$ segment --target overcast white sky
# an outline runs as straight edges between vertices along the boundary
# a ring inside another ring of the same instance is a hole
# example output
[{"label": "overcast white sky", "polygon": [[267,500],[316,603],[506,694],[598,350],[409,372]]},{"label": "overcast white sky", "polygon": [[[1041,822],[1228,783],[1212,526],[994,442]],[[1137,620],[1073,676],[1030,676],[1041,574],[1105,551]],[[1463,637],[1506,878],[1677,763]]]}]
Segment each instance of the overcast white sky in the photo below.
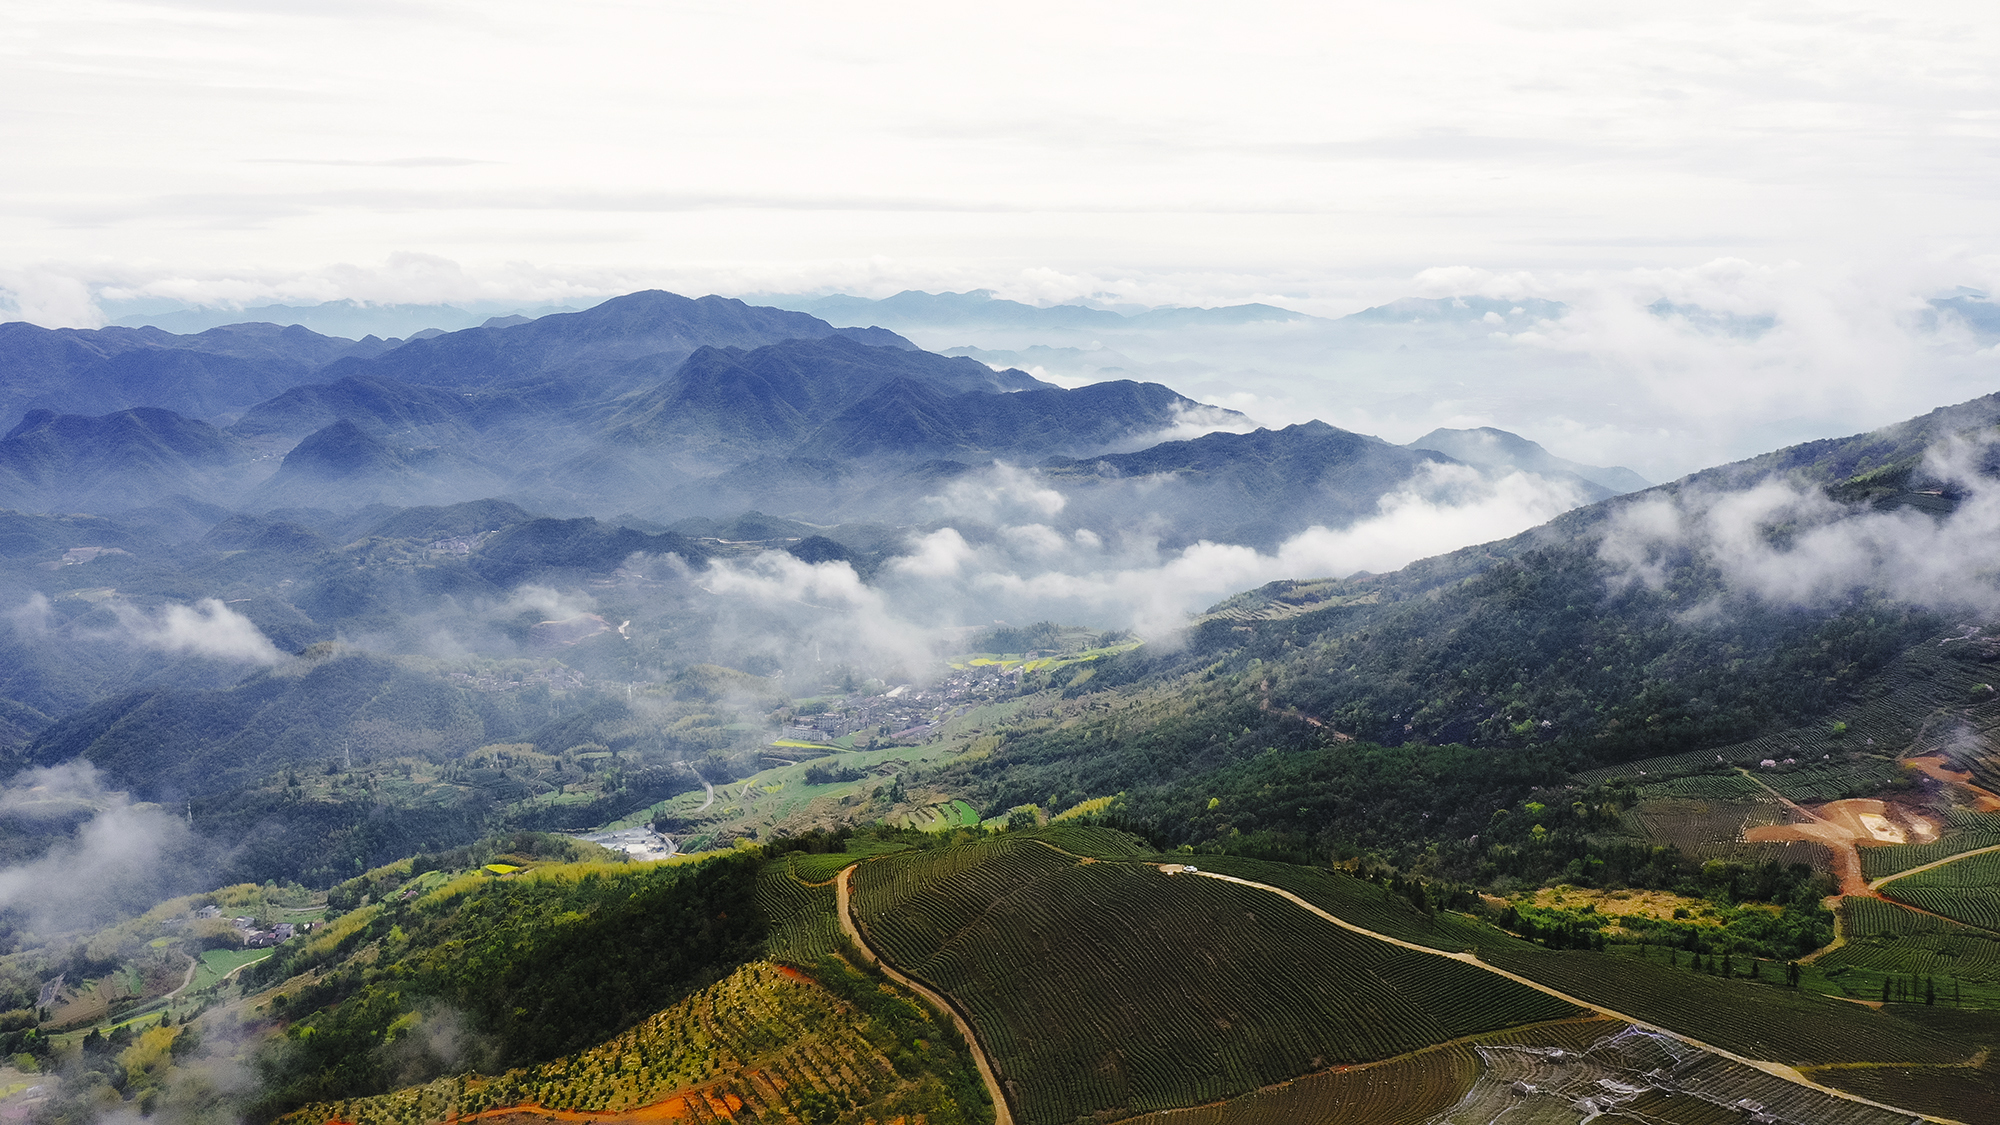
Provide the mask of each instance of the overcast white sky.
[{"label": "overcast white sky", "polygon": [[325,287],[379,300],[678,278],[726,289],[989,284],[1055,299],[1116,284],[1166,300],[1230,300],[1261,293],[1332,305],[1380,296],[1372,287],[1439,265],[1539,271],[1694,265],[1720,256],[1839,265],[1980,258],[1995,247],[2000,143],[1996,9],[1984,4],[1677,4],[1630,16],[1607,4],[1175,4],[473,3],[9,2],[0,47],[1,242],[7,267],[112,280],[325,278]]},{"label": "overcast white sky", "polygon": [[1991,4],[1745,5],[1482,4],[899,3],[143,2],[0,2],[0,281],[18,316],[51,324],[92,322],[91,294],[175,296],[202,302],[572,300],[656,284],[689,293],[989,287],[1022,299],[1214,304],[1259,299],[1331,315],[1412,293],[1542,294],[1609,310],[1562,343],[1633,379],[1698,369],[1730,386],[1761,369],[1738,358],[1719,375],[1689,344],[1616,329],[1617,309],[1665,295],[1785,319],[1791,356],[1758,359],[1777,402],[1799,387],[1841,399],[1860,377],[1906,381],[1915,401],[1987,379],[1963,357],[1934,388],[1935,356],[1896,334],[1891,322],[1950,286],[2000,283],[2000,9]]}]

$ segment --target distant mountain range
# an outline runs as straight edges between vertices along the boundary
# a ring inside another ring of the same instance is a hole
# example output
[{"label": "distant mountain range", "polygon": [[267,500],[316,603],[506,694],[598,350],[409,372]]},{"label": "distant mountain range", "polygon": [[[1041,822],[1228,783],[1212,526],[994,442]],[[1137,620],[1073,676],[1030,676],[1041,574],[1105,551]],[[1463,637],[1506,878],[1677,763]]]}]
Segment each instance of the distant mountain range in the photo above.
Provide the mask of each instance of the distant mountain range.
[{"label": "distant mountain range", "polygon": [[191,334],[226,325],[245,323],[270,323],[285,326],[298,325],[320,334],[358,339],[367,336],[410,338],[476,327],[518,323],[546,315],[579,311],[577,307],[566,305],[523,306],[515,303],[475,302],[469,308],[445,304],[368,304],[352,300],[337,300],[311,305],[274,304],[236,308],[180,308],[128,313],[113,303],[114,325],[124,327],[155,327],[172,333]]},{"label": "distant mountain range", "polygon": [[18,322],[0,324],[0,417],[13,418],[38,408],[65,414],[98,414],[140,406],[162,408],[205,420],[224,419],[282,391],[309,381],[323,366],[343,357],[372,358],[390,349],[384,341],[329,338],[302,328],[283,328],[269,324],[236,324],[181,337],[155,328],[48,329]]},{"label": "distant mountain range", "polygon": [[992,327],[1082,329],[1113,327],[1178,327],[1196,324],[1217,325],[1314,319],[1304,314],[1265,304],[1250,304],[1212,308],[1163,308],[1129,314],[1072,304],[1037,306],[996,297],[990,290],[935,294],[911,290],[878,300],[842,294],[821,297],[781,296],[760,297],[780,307],[798,309],[837,323],[873,323],[915,326],[975,325]]},{"label": "distant mountain range", "polygon": [[[1170,307],[1124,312],[1075,304],[1037,306],[997,297],[989,290],[937,294],[911,290],[878,300],[843,294],[825,296],[771,295],[758,297],[780,307],[808,312],[834,323],[865,323],[888,325],[903,330],[949,327],[1130,332],[1271,323],[1321,321],[1328,319],[1261,303],[1202,308]],[[1481,322],[1528,324],[1538,319],[1561,316],[1566,308],[1561,302],[1536,298],[1513,300],[1466,296],[1445,298],[1403,298],[1337,319],[1357,324]]]},{"label": "distant mountain range", "polygon": [[[121,511],[176,498],[252,511],[448,504],[494,496],[549,513],[725,518],[752,508],[810,522],[911,522],[914,507],[998,460],[1030,473],[1072,505],[1057,522],[1109,530],[1143,519],[1172,541],[1213,538],[1270,545],[1313,524],[1339,525],[1366,513],[1426,461],[1452,457],[1490,472],[1523,469],[1583,483],[1585,498],[1644,484],[1634,474],[1571,465],[1510,434],[1431,435],[1424,454],[1319,424],[1156,444],[1195,417],[1236,429],[1246,420],[1149,382],[1110,379],[1067,390],[1010,367],[927,352],[879,325],[840,327],[813,313],[647,290],[584,309],[398,340],[343,340],[296,327],[241,323],[180,337],[153,327],[50,331],[20,324],[0,326],[0,400],[24,420],[0,444],[0,478],[16,508]],[[1125,313],[1075,306],[1041,309],[980,293],[821,300],[836,319],[983,317],[995,323],[1244,324],[1303,316],[1264,305]],[[1477,302],[1404,303],[1403,313],[1486,315]]]}]

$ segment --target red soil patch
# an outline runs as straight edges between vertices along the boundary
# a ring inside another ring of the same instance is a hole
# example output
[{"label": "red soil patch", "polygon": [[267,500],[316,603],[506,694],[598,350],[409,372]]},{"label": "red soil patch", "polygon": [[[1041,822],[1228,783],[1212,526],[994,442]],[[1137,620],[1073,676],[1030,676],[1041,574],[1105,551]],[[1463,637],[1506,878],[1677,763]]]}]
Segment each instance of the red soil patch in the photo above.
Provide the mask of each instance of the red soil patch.
[{"label": "red soil patch", "polygon": [[1828,846],[1833,855],[1832,869],[1840,883],[1839,895],[1880,897],[1868,887],[1860,865],[1857,848],[1897,841],[1881,839],[1877,831],[1901,835],[1907,840],[1929,841],[1937,837],[1937,824],[1911,808],[1874,799],[1851,799],[1810,807],[1786,803],[1802,819],[1789,824],[1752,827],[1744,835],[1750,842],[1805,840]]},{"label": "red soil patch", "polygon": [[2000,795],[1972,783],[1972,775],[1968,772],[1955,771],[1949,768],[1945,758],[1939,755],[1903,759],[1904,763],[1945,784],[1961,788],[1973,795],[1976,809],[1982,812],[2000,812]]}]

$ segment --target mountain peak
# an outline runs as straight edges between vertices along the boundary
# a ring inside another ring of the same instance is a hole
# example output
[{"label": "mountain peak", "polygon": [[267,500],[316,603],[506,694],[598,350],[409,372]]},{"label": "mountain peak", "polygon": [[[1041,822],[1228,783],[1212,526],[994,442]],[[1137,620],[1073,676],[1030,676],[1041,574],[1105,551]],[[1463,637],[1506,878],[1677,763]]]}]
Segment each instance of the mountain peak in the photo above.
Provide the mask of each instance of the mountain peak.
[{"label": "mountain peak", "polygon": [[347,419],[341,418],[306,437],[284,458],[281,471],[329,479],[352,477],[400,467],[400,459],[384,444]]},{"label": "mountain peak", "polygon": [[1636,491],[1650,487],[1650,483],[1630,469],[1619,466],[1592,466],[1557,457],[1535,442],[1511,432],[1492,427],[1479,427],[1470,429],[1437,429],[1409,443],[1405,448],[1433,451],[1477,467],[1492,470],[1516,470],[1547,475],[1576,477],[1617,494]]}]

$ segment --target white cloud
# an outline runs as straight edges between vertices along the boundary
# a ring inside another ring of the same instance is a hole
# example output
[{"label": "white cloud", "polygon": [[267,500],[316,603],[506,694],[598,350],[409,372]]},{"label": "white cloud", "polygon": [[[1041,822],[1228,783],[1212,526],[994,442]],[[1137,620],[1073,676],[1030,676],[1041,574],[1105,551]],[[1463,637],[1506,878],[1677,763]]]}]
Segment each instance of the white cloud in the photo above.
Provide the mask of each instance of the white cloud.
[{"label": "white cloud", "polygon": [[984,522],[1002,522],[1014,519],[1045,519],[1062,512],[1068,501],[1060,491],[1043,485],[1033,473],[1008,464],[997,462],[951,481],[938,495],[926,498],[927,502],[942,515],[973,518]]},{"label": "white cloud", "polygon": [[1930,608],[2000,612],[2000,494],[2000,485],[1977,470],[1988,445],[1951,440],[1930,450],[1923,469],[1957,495],[1956,509],[1941,517],[1911,506],[1885,511],[1837,503],[1816,488],[1773,477],[1744,490],[1722,493],[1690,488],[1672,499],[1650,498],[1627,508],[1608,525],[1598,556],[1614,567],[1613,588],[1642,583],[1658,589],[1677,553],[1688,552],[1713,564],[1734,593],[1784,605],[1823,605],[1839,602],[1864,589]]},{"label": "white cloud", "polygon": [[513,617],[530,612],[538,614],[542,620],[564,620],[596,611],[597,601],[585,592],[560,590],[532,584],[517,586],[496,609],[495,614],[500,617]]},{"label": "white cloud", "polygon": [[700,572],[670,561],[670,569],[714,599],[717,638],[726,649],[761,652],[786,670],[842,664],[905,676],[923,675],[941,655],[962,649],[968,632],[998,620],[1020,622],[1050,619],[1103,628],[1130,628],[1167,642],[1200,610],[1231,594],[1278,578],[1326,576],[1389,570],[1417,558],[1520,532],[1574,506],[1579,498],[1570,486],[1519,473],[1494,481],[1462,466],[1435,464],[1383,499],[1375,515],[1342,530],[1313,527],[1271,551],[1204,541],[1173,551],[1133,532],[1108,537],[1086,528],[1066,535],[1040,523],[1002,524],[975,546],[952,526],[916,538],[912,553],[893,560],[868,583],[846,562],[809,564],[781,551],[767,551],[748,559],[718,560]]},{"label": "white cloud", "polygon": [[74,762],[55,767],[30,769],[16,775],[0,793],[0,807],[17,816],[59,815],[83,807],[97,810],[72,836],[60,838],[38,859],[0,869],[0,909],[23,911],[34,929],[46,932],[75,929],[101,923],[126,910],[142,909],[163,897],[161,887],[193,881],[185,866],[194,837],[180,820],[154,805],[131,803],[125,794],[106,790],[95,768],[86,762]]},{"label": "white cloud", "polygon": [[962,595],[969,605],[1004,609],[1011,619],[1049,618],[1090,621],[1105,627],[1129,627],[1159,637],[1182,627],[1188,615],[1233,593],[1281,578],[1337,576],[1392,570],[1420,558],[1521,532],[1575,506],[1580,499],[1571,486],[1516,472],[1495,482],[1464,466],[1433,464],[1380,502],[1378,514],[1341,529],[1314,527],[1293,537],[1269,554],[1247,546],[1201,541],[1174,553],[1139,544],[1116,553],[1079,541],[1076,552],[1061,560],[995,558],[965,576]]},{"label": "white cloud", "polygon": [[905,574],[928,579],[952,577],[960,573],[966,564],[976,558],[976,553],[956,529],[947,527],[918,537],[914,542],[912,552],[894,559],[891,567]]},{"label": "white cloud", "polygon": [[46,595],[34,592],[21,604],[7,611],[6,617],[14,629],[27,635],[38,636],[45,634],[50,630],[53,620],[52,604]]},{"label": "white cloud", "polygon": [[123,601],[111,602],[110,609],[116,615],[120,631],[114,637],[142,646],[173,653],[185,653],[244,663],[274,665],[287,660],[252,622],[216,598],[208,598],[189,606],[168,604],[151,613]]}]

